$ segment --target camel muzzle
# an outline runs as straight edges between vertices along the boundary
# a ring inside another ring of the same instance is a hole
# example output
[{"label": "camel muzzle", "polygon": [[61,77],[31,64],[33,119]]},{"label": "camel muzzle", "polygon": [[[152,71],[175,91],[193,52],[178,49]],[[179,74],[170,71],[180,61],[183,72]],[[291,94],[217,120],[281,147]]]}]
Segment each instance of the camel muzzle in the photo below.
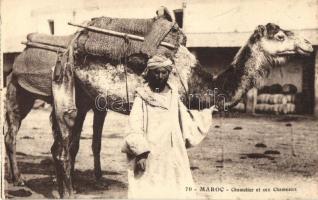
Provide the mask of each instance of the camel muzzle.
[{"label": "camel muzzle", "polygon": [[307,40],[301,37],[300,37],[298,41],[297,47],[296,49],[297,53],[301,54],[299,55],[303,55],[307,56],[311,54],[314,50],[312,44]]}]

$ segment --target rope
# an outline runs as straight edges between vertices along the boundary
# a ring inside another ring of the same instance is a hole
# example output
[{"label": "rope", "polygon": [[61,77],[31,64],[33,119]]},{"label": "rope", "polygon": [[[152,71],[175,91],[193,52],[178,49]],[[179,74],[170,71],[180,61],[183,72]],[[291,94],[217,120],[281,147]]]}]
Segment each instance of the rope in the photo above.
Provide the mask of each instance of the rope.
[{"label": "rope", "polygon": [[[220,169],[221,167],[220,171],[220,175],[219,177],[220,179],[221,184],[223,180],[223,176],[224,162],[224,145],[223,140],[222,131],[220,131],[220,135],[219,137],[221,145],[221,159],[220,163],[221,161]],[[224,114],[222,110],[220,113],[220,128],[225,128],[223,127],[224,123],[223,121],[224,117],[223,119],[224,115],[222,114]]]},{"label": "rope", "polygon": [[129,94],[128,81],[127,64],[128,64],[127,57],[127,53],[130,43],[128,35],[125,35],[124,38],[125,41],[124,44],[125,49],[124,54],[124,65],[123,63],[124,69],[125,79],[126,92],[127,106],[127,110],[129,113],[130,105]]},{"label": "rope", "polygon": [[177,68],[175,66],[176,74],[177,74],[181,84],[185,92],[186,96],[186,105],[189,105],[189,94],[182,79],[180,74]]}]

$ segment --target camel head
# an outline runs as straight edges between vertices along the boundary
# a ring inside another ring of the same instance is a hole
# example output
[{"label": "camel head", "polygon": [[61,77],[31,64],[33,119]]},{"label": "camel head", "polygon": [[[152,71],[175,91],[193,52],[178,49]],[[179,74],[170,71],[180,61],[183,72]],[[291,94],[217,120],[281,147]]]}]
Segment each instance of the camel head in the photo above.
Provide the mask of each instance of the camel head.
[{"label": "camel head", "polygon": [[253,87],[255,87],[257,81],[267,75],[271,68],[286,63],[288,59],[291,55],[308,55],[313,52],[313,48],[309,41],[297,35],[291,31],[281,29],[278,25],[269,22],[266,26],[259,25],[250,37],[245,45],[238,51],[229,69],[220,78],[226,79],[232,83],[226,84],[223,83],[224,87],[223,90],[227,91],[228,100],[225,106],[231,107],[237,104],[246,92]]},{"label": "camel head", "polygon": [[[189,93],[203,94],[207,90],[214,90],[216,87],[223,100],[225,98],[225,107],[232,107],[238,103],[247,92],[251,88],[256,86],[257,81],[265,76],[266,76],[271,68],[286,62],[291,55],[307,55],[313,51],[311,44],[306,40],[295,34],[293,32],[284,30],[274,24],[270,23],[265,26],[259,25],[250,37],[245,45],[241,47],[230,66],[221,74],[217,77],[212,78],[212,75],[204,71],[197,60],[186,48],[181,45],[178,49],[174,59],[175,67],[172,80],[175,81],[179,88],[179,92],[184,96],[186,90]],[[183,84],[178,81],[181,77]]]},{"label": "camel head", "polygon": [[257,27],[252,35],[249,39],[250,46],[254,46],[254,48],[261,48],[257,50],[263,51],[267,56],[273,57],[271,59],[285,59],[287,55],[299,54],[302,55],[308,55],[313,52],[313,48],[309,41],[294,33],[290,31],[281,29],[278,25],[269,22],[266,26],[260,25]]}]

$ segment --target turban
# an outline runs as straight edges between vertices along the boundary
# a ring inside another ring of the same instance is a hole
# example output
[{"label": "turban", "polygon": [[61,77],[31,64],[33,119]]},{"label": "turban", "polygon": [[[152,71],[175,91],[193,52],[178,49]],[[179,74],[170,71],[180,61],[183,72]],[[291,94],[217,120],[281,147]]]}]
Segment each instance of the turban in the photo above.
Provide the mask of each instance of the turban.
[{"label": "turban", "polygon": [[144,76],[146,76],[149,70],[151,70],[159,68],[164,68],[168,70],[170,73],[172,70],[172,66],[173,62],[168,58],[163,56],[157,55],[154,56],[148,60],[146,69],[144,70],[143,75]]}]

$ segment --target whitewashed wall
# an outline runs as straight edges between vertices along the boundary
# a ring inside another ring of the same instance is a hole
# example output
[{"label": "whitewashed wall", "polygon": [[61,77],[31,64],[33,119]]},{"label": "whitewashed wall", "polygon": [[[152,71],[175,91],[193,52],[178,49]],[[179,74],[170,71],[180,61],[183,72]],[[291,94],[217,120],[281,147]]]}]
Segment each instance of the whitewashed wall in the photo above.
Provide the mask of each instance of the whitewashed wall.
[{"label": "whitewashed wall", "polygon": [[318,0],[188,0],[184,12],[184,29],[188,37],[188,47],[235,47],[243,45],[257,25],[264,25],[270,22],[280,25],[282,28],[292,30],[301,34],[314,44],[318,46]]},{"label": "whitewashed wall", "polygon": [[26,35],[31,32],[35,32],[50,33],[48,22],[48,18],[54,20],[55,24],[55,34],[60,35],[71,34],[77,29],[68,25],[67,22],[76,22],[80,23],[85,20],[89,20],[90,18],[102,16],[135,18],[147,18],[154,17],[156,9],[162,5],[166,6],[170,9],[178,9],[182,7],[182,0],[151,0],[153,1],[140,0],[62,0],[2,0],[2,8],[1,6],[3,33],[4,37],[3,41],[4,52],[21,52],[25,46],[20,44],[20,42],[26,40]]}]

